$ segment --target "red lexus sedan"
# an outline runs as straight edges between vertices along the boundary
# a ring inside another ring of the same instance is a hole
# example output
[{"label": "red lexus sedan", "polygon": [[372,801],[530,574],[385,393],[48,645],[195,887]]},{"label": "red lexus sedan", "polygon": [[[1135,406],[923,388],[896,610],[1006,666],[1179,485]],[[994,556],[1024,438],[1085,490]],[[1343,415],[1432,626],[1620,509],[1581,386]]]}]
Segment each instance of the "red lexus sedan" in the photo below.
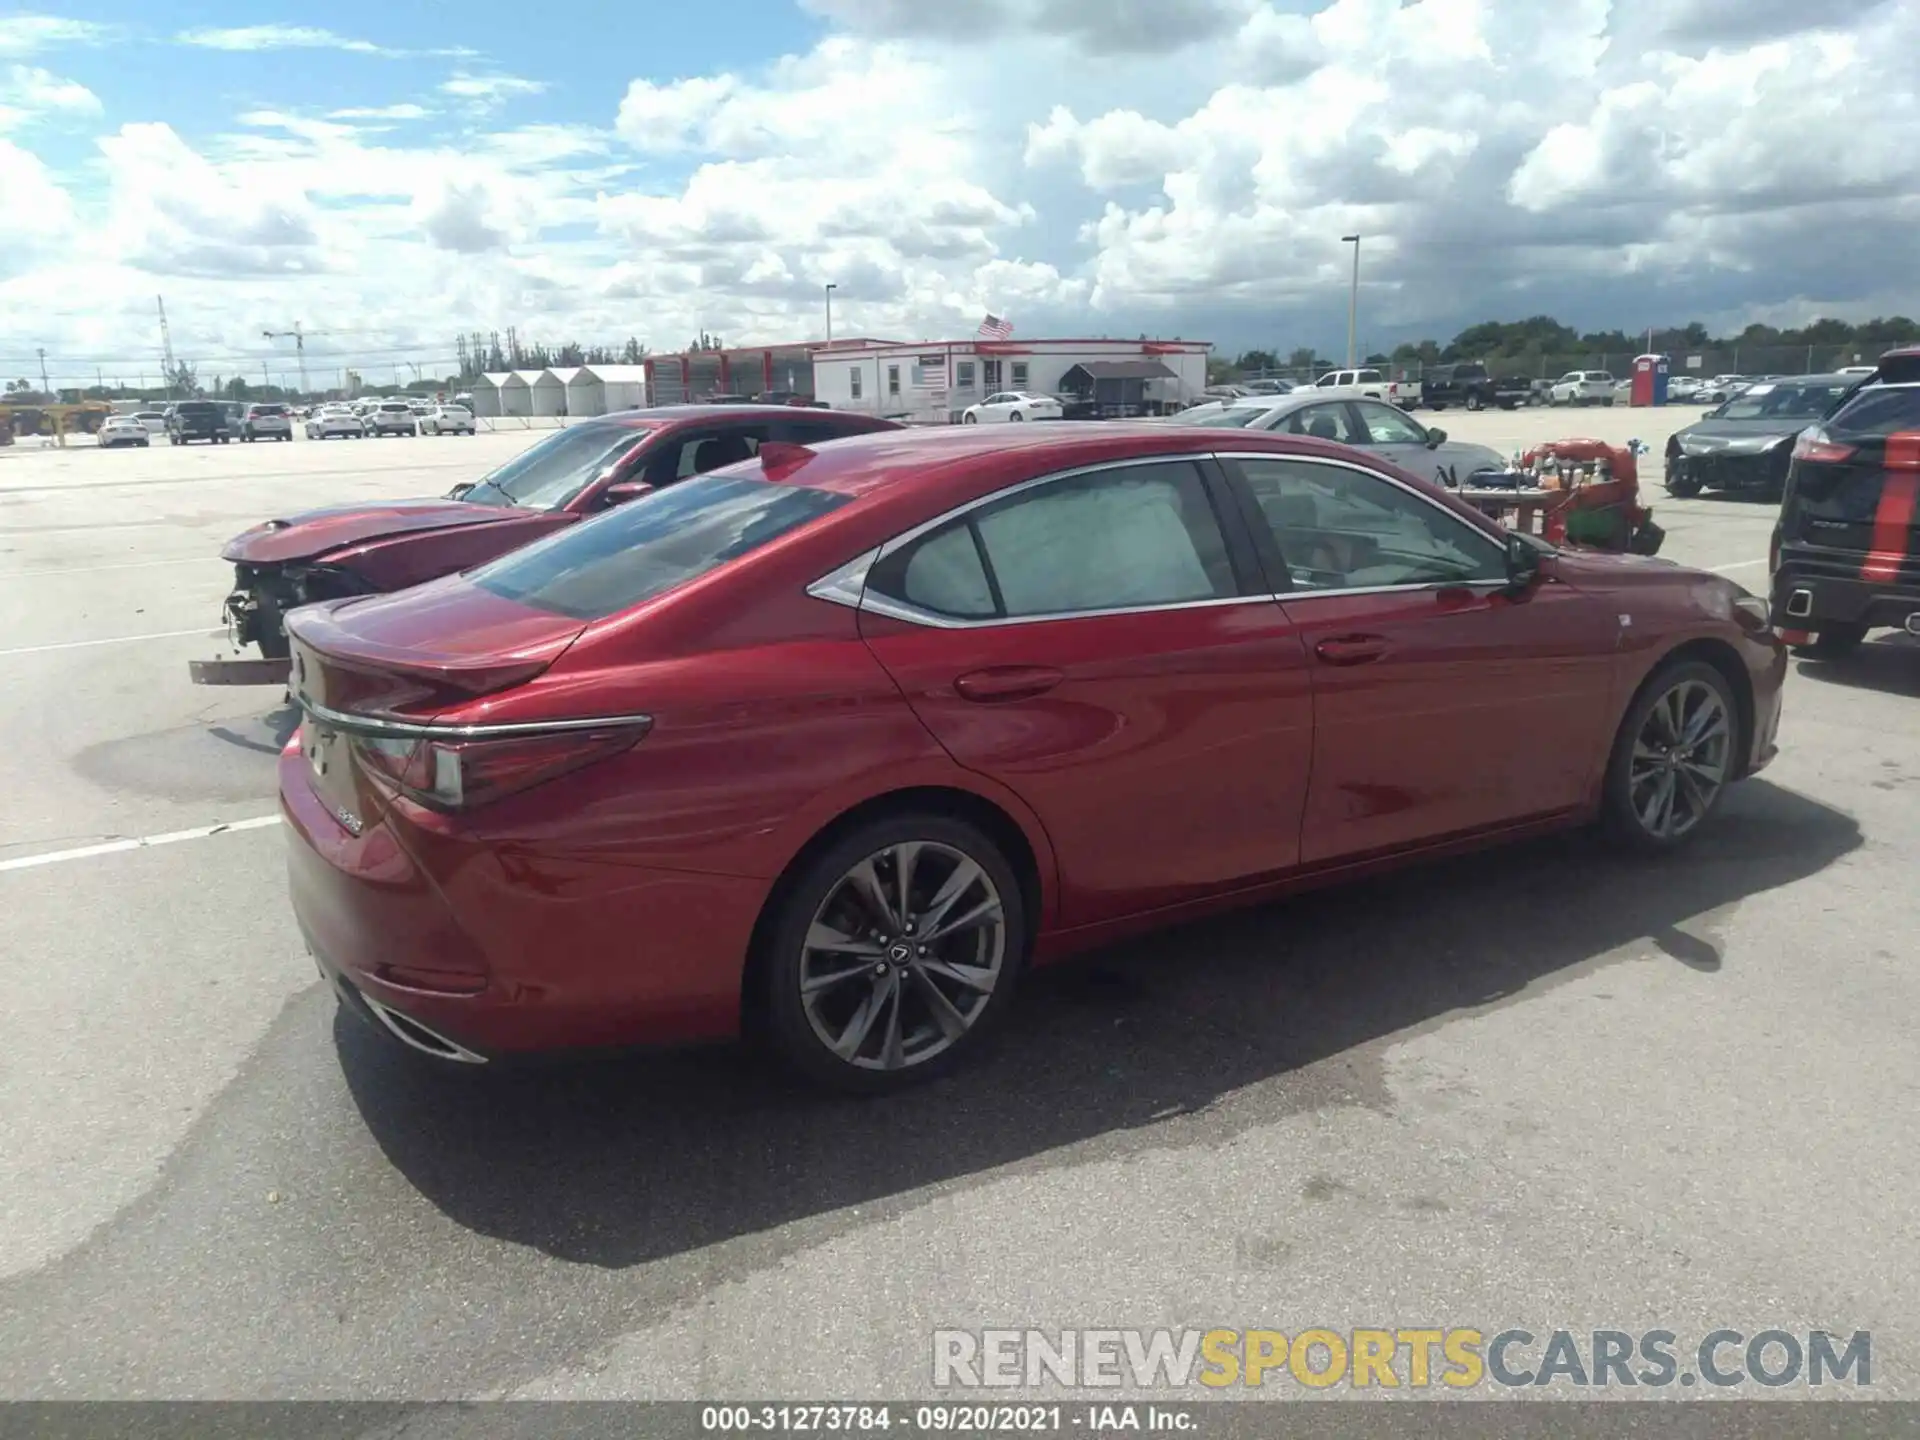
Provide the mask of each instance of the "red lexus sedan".
[{"label": "red lexus sedan", "polygon": [[1707,820],[1724,788],[1772,758],[1785,662],[1762,602],[1724,578],[1638,557],[1560,551],[1500,529],[1424,481],[1345,447],[1287,436],[1121,424],[876,433],[810,449],[787,444],[607,512],[474,570],[396,595],[324,601],[289,616],[302,733],[280,760],[294,910],[345,1003],[415,1050],[465,1063],[542,1049],[757,1034],[815,1080],[880,1090],[955,1063],[992,1028],[1024,968],[1124,933],[1413,858],[1599,818],[1628,844],[1657,851],[1683,843]]}]

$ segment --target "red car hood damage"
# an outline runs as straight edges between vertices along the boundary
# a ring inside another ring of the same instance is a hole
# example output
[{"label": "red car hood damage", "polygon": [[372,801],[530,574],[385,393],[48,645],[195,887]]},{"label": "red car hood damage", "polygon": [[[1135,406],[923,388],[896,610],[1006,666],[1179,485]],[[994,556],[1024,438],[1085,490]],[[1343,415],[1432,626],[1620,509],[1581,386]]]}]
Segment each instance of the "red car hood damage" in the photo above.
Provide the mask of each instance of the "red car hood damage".
[{"label": "red car hood damage", "polygon": [[266,564],[311,559],[338,548],[407,533],[524,520],[537,513],[517,508],[487,506],[443,499],[422,499],[317,509],[266,521],[238,535],[223,548],[221,558],[233,563]]}]

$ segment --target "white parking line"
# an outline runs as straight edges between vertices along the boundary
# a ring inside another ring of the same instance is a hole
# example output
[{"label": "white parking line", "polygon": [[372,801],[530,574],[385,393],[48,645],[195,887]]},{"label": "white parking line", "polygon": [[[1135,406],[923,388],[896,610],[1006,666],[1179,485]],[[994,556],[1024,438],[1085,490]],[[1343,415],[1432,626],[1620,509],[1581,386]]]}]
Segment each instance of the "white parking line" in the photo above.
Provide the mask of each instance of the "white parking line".
[{"label": "white parking line", "polygon": [[281,823],[278,815],[257,817],[146,837],[122,839],[71,849],[4,860],[0,860],[0,872],[20,870],[206,838],[226,833],[266,828]]},{"label": "white parking line", "polygon": [[202,555],[165,560],[115,563],[70,568],[0,572],[0,582],[11,580],[31,580],[50,577],[194,564],[201,565],[218,562],[218,557]]},{"label": "white parking line", "polygon": [[1723,573],[1727,571],[1755,567],[1769,563],[1765,558],[1761,558],[1707,567],[1706,568],[1715,573]]},{"label": "white parking line", "polygon": [[198,628],[184,631],[162,632],[57,643],[0,650],[0,658],[22,655],[160,639],[196,636],[219,636],[228,633],[221,629]]}]

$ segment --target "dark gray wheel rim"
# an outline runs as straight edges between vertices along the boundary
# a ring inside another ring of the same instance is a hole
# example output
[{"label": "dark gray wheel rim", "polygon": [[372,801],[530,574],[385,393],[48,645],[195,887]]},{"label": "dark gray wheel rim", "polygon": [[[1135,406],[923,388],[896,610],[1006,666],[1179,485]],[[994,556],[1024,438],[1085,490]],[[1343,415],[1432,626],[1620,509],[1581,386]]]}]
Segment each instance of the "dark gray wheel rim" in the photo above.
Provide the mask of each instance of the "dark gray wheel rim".
[{"label": "dark gray wheel rim", "polygon": [[866,857],[842,875],[817,908],[804,939],[799,978],[802,1005],[816,1038],[841,1061],[860,1069],[892,1071],[923,1064],[961,1040],[981,1018],[998,986],[1005,961],[1005,914],[1001,894],[984,868],[957,848],[935,841],[903,841]]},{"label": "dark gray wheel rim", "polygon": [[1629,770],[1629,801],[1637,821],[1648,834],[1660,839],[1674,839],[1689,832],[1706,816],[1729,773],[1734,728],[1724,699],[1714,687],[1700,680],[1685,680],[1668,688],[1651,706],[1634,741]]}]

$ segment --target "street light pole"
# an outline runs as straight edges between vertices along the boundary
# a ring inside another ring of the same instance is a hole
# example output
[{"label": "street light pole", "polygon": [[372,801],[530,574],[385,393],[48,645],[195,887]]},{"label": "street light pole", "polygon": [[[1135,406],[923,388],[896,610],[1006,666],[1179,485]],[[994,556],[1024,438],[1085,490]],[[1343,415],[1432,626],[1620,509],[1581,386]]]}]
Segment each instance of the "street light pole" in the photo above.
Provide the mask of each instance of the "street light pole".
[{"label": "street light pole", "polygon": [[832,293],[838,287],[833,283],[828,283],[824,285],[826,314],[826,342],[831,345],[833,335],[832,328]]},{"label": "street light pole", "polygon": [[1347,355],[1347,368],[1352,369],[1358,366],[1357,339],[1357,301],[1360,255],[1360,236],[1356,234],[1341,237],[1343,243],[1353,244],[1352,278],[1350,288],[1349,315],[1349,333]]}]

